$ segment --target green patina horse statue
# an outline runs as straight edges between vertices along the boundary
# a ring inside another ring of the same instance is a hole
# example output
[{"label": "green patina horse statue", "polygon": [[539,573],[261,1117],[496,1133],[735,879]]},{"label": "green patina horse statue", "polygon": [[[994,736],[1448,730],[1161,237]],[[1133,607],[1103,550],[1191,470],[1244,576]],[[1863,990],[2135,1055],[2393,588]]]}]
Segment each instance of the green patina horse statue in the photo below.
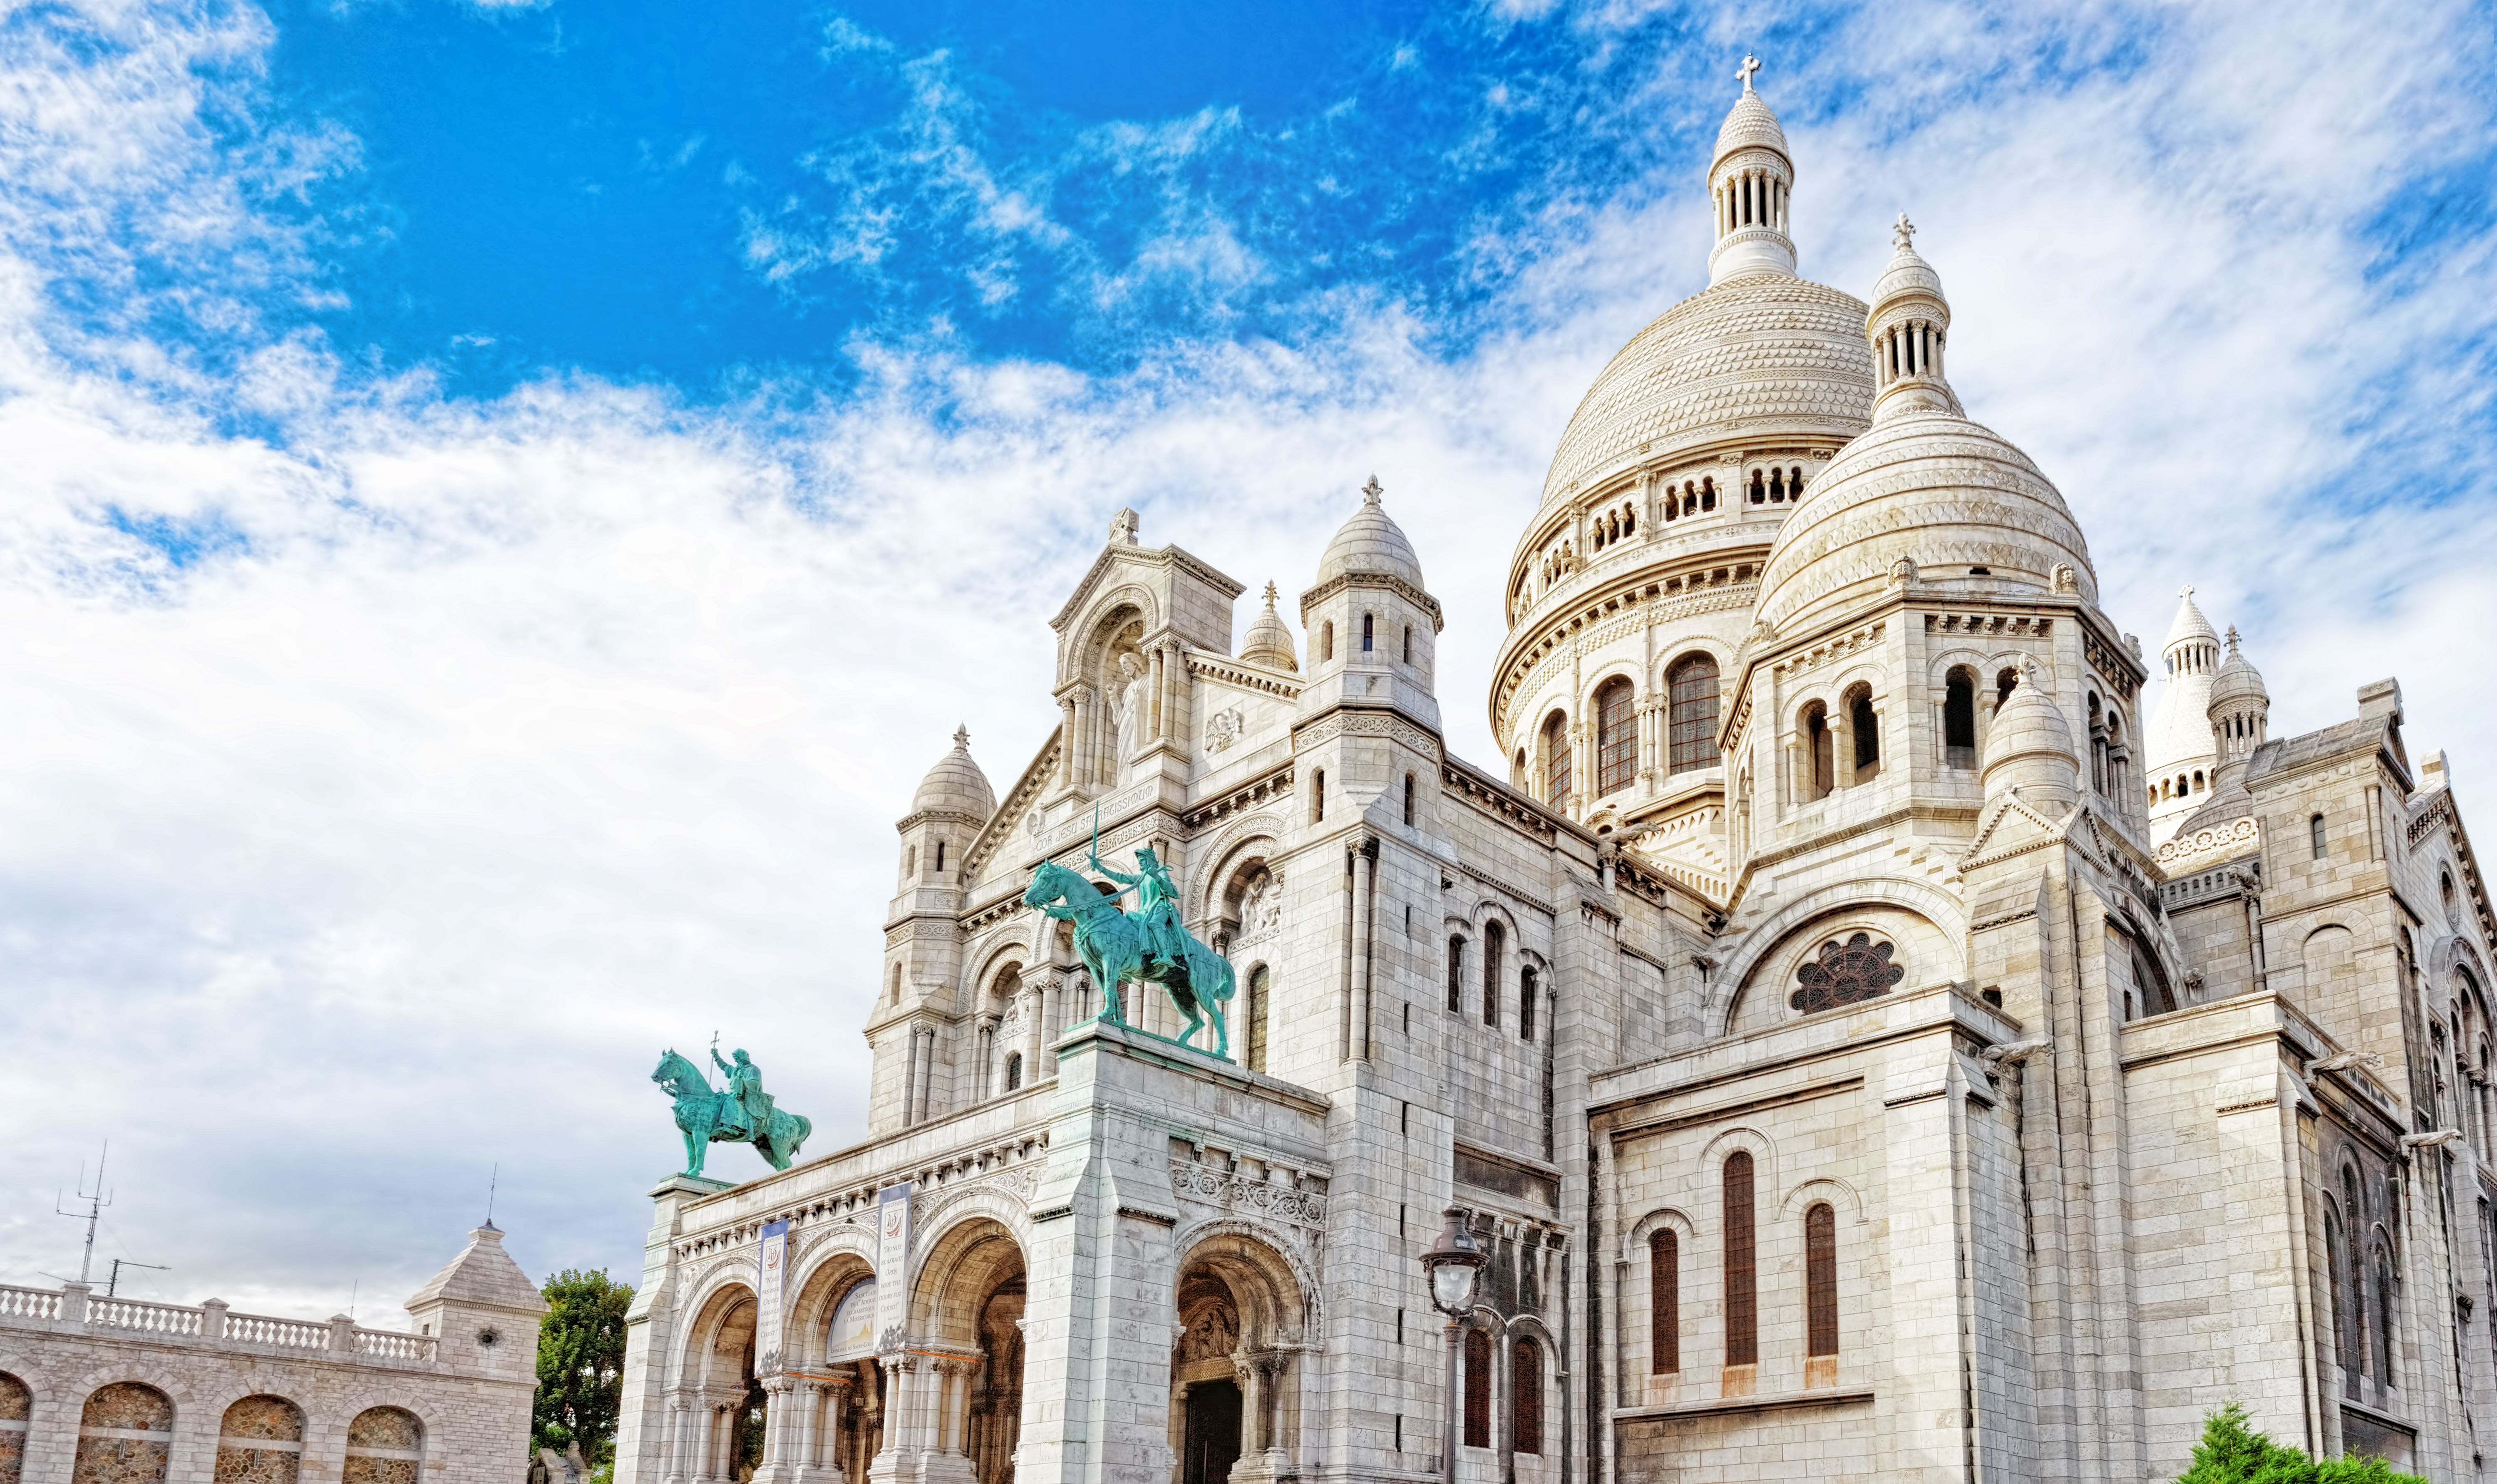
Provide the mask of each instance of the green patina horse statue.
[{"label": "green patina horse statue", "polygon": [[733,1087],[727,1093],[712,1089],[706,1075],[691,1061],[669,1049],[650,1077],[674,1098],[676,1121],[684,1138],[687,1159],[684,1175],[701,1179],[710,1142],[750,1142],[775,1170],[787,1170],[812,1127],[809,1119],[776,1108],[761,1088],[759,1073],[741,1050],[730,1072]]},{"label": "green patina horse statue", "polygon": [[[1236,994],[1232,964],[1181,928],[1166,900],[1145,912],[1131,914],[1121,909],[1118,900],[1082,873],[1044,860],[1022,900],[1052,917],[1073,922],[1076,953],[1104,997],[1098,1018],[1112,1024],[1125,1024],[1120,1012],[1120,988],[1130,981],[1162,985],[1186,1025],[1177,1041],[1185,1047],[1210,1021],[1215,1032],[1214,1055],[1228,1058],[1227,1025],[1218,1007]],[[1154,945],[1175,942],[1180,950],[1176,955]]]}]

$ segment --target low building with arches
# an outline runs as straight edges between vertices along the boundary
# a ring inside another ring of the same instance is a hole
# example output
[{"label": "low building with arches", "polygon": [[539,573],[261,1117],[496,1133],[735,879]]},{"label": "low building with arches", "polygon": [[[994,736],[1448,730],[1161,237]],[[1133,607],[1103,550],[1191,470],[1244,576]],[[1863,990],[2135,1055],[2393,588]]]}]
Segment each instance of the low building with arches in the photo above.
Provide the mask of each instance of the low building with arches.
[{"label": "low building with arches", "polygon": [[548,1306],[502,1247],[502,1233],[490,1223],[473,1232],[465,1249],[406,1302],[416,1332],[365,1329],[344,1313],[320,1322],[240,1313],[215,1298],[194,1308],[111,1297],[75,1282],[52,1290],[0,1287],[0,1484],[517,1484],[527,1472],[539,1325]]},{"label": "low building with arches", "polygon": [[[2205,1411],[2237,1401],[2274,1437],[2469,1478],[2497,1418],[2497,1214],[2488,904],[2442,760],[2408,752],[2396,686],[2367,686],[2352,721],[2274,740],[2260,676],[2188,602],[2167,646],[2168,703],[2145,728],[2143,649],[2109,616],[2073,510],[2025,452],[1969,417],[1945,372],[1951,308],[1904,218],[1867,300],[1797,276],[1788,142],[1748,78],[1710,159],[1711,284],[1644,327],[1596,379],[1563,436],[1506,573],[1486,713],[1501,755],[1485,770],[1446,748],[1436,683],[1443,610],[1375,478],[1316,558],[1292,622],[1273,582],[1234,644],[1246,584],[1118,513],[1101,553],[1054,618],[1056,727],[1000,788],[957,733],[898,821],[897,877],[866,1027],[874,1065],[859,1142],[746,1184],[661,1183],[632,1328],[618,1484],[1273,1484],[1280,1479],[1602,1484],[1867,1474],[1900,1480],[2164,1478],[2182,1470]],[[1100,908],[1094,841],[1115,869],[1153,850],[1184,924],[1228,963],[1233,993],[1196,1002],[1090,981],[1056,908]],[[1417,1259],[1454,1209],[1487,1257],[1476,1302],[1450,1320],[1434,1311]]]}]

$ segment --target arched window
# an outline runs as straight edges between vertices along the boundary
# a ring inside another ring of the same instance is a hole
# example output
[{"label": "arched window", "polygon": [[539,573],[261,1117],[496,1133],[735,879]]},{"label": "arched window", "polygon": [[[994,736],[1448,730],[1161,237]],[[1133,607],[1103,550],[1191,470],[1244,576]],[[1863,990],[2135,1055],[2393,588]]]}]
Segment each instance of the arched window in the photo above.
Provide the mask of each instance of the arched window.
[{"label": "arched window", "polygon": [[1716,661],[1707,654],[1690,654],[1676,661],[1667,671],[1668,708],[1668,773],[1677,774],[1714,765],[1720,761],[1717,735],[1720,716],[1719,670]]},{"label": "arched window", "polygon": [[1701,482],[1700,500],[1700,510],[1705,511],[1714,511],[1718,504],[1718,493],[1712,477],[1703,477]]},{"label": "arched window", "polygon": [[1331,661],[1334,655],[1335,644],[1335,629],[1331,618],[1322,624],[1320,643],[1320,661]]},{"label": "arched window", "polygon": [[1409,772],[1404,775],[1403,796],[1403,823],[1409,828],[1416,823],[1416,791],[1415,774]]},{"label": "arched window", "polygon": [[1757,1310],[1754,1161],[1749,1152],[1737,1150],[1724,1161],[1723,1190],[1725,1364],[1730,1367],[1757,1364]]},{"label": "arched window", "polygon": [[1321,769],[1312,771],[1311,796],[1312,823],[1323,822],[1325,804],[1325,772]]},{"label": "arched window", "polygon": [[1003,1090],[1010,1093],[1018,1090],[1022,1088],[1023,1059],[1020,1053],[1009,1053],[1005,1059],[1003,1077]]},{"label": "arched window", "polygon": [[2332,1201],[2325,1200],[2324,1230],[2328,1279],[2333,1303],[2332,1323],[2336,1357],[2342,1371],[2347,1394],[2355,1397],[2358,1363],[2355,1319],[2346,1287],[2345,1245],[2340,1220]]},{"label": "arched window", "polygon": [[1599,688],[1596,697],[1596,726],[1597,797],[1607,796],[1629,787],[1635,775],[1637,740],[1633,709],[1633,687],[1627,678],[1616,678]]},{"label": "arched window", "polygon": [[1806,708],[1799,727],[1804,756],[1800,759],[1801,790],[1807,802],[1825,798],[1834,787],[1834,742],[1824,705],[1815,702]]},{"label": "arched window", "polygon": [[1853,781],[1859,784],[1877,777],[1880,772],[1881,746],[1879,720],[1869,689],[1857,689],[1849,706],[1849,723],[1852,736]]},{"label": "arched window", "polygon": [[1956,769],[1975,769],[1977,760],[1975,701],[1975,678],[1974,672],[1963,666],[1953,668],[1946,677],[1944,709],[1944,736],[1946,767]]},{"label": "arched window", "polygon": [[395,1406],[376,1406],[358,1413],[349,1426],[340,1484],[418,1484],[423,1468],[423,1431],[415,1415]]},{"label": "arched window", "polygon": [[1834,1208],[1827,1203],[1816,1203],[1805,1213],[1806,1353],[1808,1358],[1835,1357],[1839,1350],[1837,1265]]},{"label": "arched window", "polygon": [[2323,814],[2316,813],[2310,817],[2309,830],[2311,859],[2322,860],[2326,856],[2326,828]]},{"label": "arched window", "polygon": [[1532,1042],[1536,1032],[1538,988],[1535,970],[1531,965],[1521,968],[1521,990],[1519,1011],[1521,1039]]},{"label": "arched window", "polygon": [[1403,663],[1409,665],[1413,663],[1412,626],[1408,624],[1403,628]]},{"label": "arched window", "polygon": [[1752,474],[1750,484],[1750,493],[1751,503],[1757,505],[1766,503],[1768,490],[1763,471],[1754,468]]},{"label": "arched window", "polygon": [[1503,925],[1496,920],[1484,925],[1484,959],[1482,976],[1482,1002],[1484,1024],[1496,1028],[1501,1025],[1501,978],[1504,957],[1505,931]]},{"label": "arched window", "polygon": [[1572,782],[1565,716],[1556,710],[1548,718],[1542,730],[1546,802],[1554,810],[1565,811],[1569,806]]},{"label": "arched window", "polygon": [[115,1382],[96,1390],[84,1401],[71,1477],[75,1484],[152,1484],[167,1477],[174,1416],[174,1405],[163,1392],[138,1382]]},{"label": "arched window", "polygon": [[1660,1228],[1650,1237],[1651,1373],[1671,1375],[1680,1370],[1679,1341],[1679,1236],[1672,1228]]},{"label": "arched window", "polygon": [[1511,1392],[1511,1450],[1516,1454],[1540,1455],[1544,1392],[1544,1372],[1541,1345],[1532,1337],[1518,1337],[1512,1343],[1510,1382]]},{"label": "arched window", "polygon": [[2375,1247],[2373,1263],[2375,1276],[2374,1310],[2377,1319],[2374,1331],[2376,1374],[2381,1387],[2390,1388],[2397,1384],[2394,1371],[2391,1330],[2391,1317],[2395,1310],[2394,1275],[2387,1248],[2381,1242]]},{"label": "arched window", "polygon": [[945,870],[946,849],[946,841],[940,839],[935,842],[933,869],[936,876],[941,879]]},{"label": "arched window", "polygon": [[1448,945],[1447,1009],[1452,1013],[1461,1013],[1463,1009],[1466,938],[1451,935]]},{"label": "arched window", "polygon": [[2018,674],[2015,669],[2007,667],[1999,672],[1996,680],[1997,691],[1996,708],[1998,711],[2009,699],[2018,683]]},{"label": "arched window", "polygon": [[1366,653],[1373,652],[1375,647],[1375,616],[1367,613],[1363,616],[1361,650]]},{"label": "arched window", "polygon": [[1490,1444],[1491,1392],[1491,1342],[1489,1335],[1480,1328],[1469,1328],[1464,1341],[1464,1393],[1463,1446],[1488,1448]]},{"label": "arched window", "polygon": [[905,850],[905,880],[915,879],[918,873],[917,869],[918,850],[915,844]]},{"label": "arched window", "polygon": [[1250,1071],[1265,1072],[1268,1052],[1270,977],[1268,966],[1260,963],[1251,968],[1248,979],[1246,1046],[1247,1065]]},{"label": "arched window", "polygon": [[2350,1395],[2357,1396],[2357,1382],[2367,1374],[2368,1320],[2365,1293],[2366,1283],[2359,1239],[2366,1226],[2355,1167],[2345,1164],[2342,1171],[2343,1208],[2350,1225],[2348,1272],[2335,1278],[2345,1287],[2355,1366],[2351,1372]]}]

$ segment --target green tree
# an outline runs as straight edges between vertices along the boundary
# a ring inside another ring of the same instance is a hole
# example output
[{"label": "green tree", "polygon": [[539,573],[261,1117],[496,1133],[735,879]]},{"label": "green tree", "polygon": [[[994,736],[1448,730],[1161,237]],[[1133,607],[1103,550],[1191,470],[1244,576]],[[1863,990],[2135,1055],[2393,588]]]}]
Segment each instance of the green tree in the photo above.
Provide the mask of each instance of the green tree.
[{"label": "green tree", "polygon": [[585,1459],[596,1469],[612,1462],[619,1414],[626,1338],[626,1314],[635,1289],[611,1280],[604,1271],[564,1270],[548,1280],[542,1292],[551,1309],[542,1325],[537,1365],[538,1387],[533,1409],[531,1449],[549,1448],[560,1454],[578,1440]]},{"label": "green tree", "polygon": [[2427,1484],[2417,1475],[2398,1473],[2379,1458],[2349,1457],[2319,1462],[2296,1448],[2276,1443],[2250,1426],[2243,1406],[2233,1403],[2207,1417],[2204,1433],[2193,1455],[2192,1464],[2176,1484]]}]

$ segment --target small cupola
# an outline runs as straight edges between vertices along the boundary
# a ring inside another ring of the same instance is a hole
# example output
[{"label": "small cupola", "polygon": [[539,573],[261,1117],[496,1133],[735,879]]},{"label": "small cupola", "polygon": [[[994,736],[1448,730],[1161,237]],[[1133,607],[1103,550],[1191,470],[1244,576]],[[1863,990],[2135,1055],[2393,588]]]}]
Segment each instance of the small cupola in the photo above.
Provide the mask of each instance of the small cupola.
[{"label": "small cupola", "polygon": [[1988,802],[2014,791],[2032,808],[2050,815],[2070,806],[2075,798],[2078,764],[2071,729],[2060,707],[2043,690],[2043,669],[2035,658],[2023,659],[2014,690],[1996,712],[1986,732],[1979,776]]},{"label": "small cupola", "polygon": [[2227,632],[2227,656],[2213,679],[2207,711],[2222,778],[2241,773],[2252,752],[2267,739],[2268,692],[2258,670],[2241,652],[2239,636],[2233,625]]},{"label": "small cupola", "polygon": [[1270,581],[1264,590],[1262,611],[1251,622],[1245,636],[1240,657],[1245,662],[1289,673],[1297,673],[1299,668],[1293,637],[1278,612],[1279,591],[1276,584]]},{"label": "small cupola", "polygon": [[1876,285],[1867,321],[1867,334],[1874,361],[1877,391],[1873,418],[1877,425],[1891,418],[1922,412],[1963,416],[1963,409],[1944,374],[1944,356],[1950,316],[1938,272],[1913,249],[1914,225],[1902,212],[1893,230],[1894,254]]}]

